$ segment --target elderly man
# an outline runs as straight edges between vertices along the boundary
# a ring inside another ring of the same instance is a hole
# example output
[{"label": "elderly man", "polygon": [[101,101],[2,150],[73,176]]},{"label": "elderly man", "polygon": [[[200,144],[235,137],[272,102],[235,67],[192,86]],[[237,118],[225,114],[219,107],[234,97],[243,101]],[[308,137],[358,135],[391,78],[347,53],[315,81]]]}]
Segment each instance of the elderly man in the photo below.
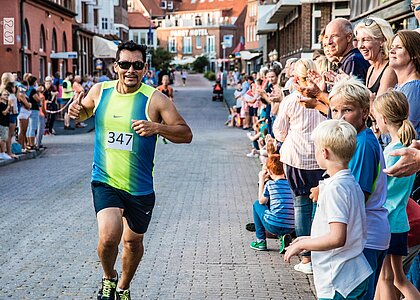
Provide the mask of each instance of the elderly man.
[{"label": "elderly man", "polygon": [[324,38],[324,42],[331,56],[336,56],[339,62],[338,65],[340,70],[349,75],[357,76],[362,82],[366,82],[366,76],[369,66],[369,62],[365,60],[359,50],[353,46],[353,31],[351,23],[346,19],[342,18],[338,18],[331,21],[326,27]]}]

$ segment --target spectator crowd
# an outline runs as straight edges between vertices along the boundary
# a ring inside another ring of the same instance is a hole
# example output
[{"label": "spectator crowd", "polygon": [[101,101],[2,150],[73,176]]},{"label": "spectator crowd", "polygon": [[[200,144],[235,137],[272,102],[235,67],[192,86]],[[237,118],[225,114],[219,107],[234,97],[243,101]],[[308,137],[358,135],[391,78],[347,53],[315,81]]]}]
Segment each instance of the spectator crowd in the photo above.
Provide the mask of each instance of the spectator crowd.
[{"label": "spectator crowd", "polygon": [[[253,204],[253,222],[246,225],[247,230],[255,232],[255,240],[250,243],[252,250],[268,250],[268,238],[278,239],[284,260],[289,261],[292,256],[299,255],[302,261],[293,268],[299,272],[313,275],[318,299],[420,299],[420,264],[419,260],[420,238],[419,174],[420,170],[420,31],[402,30],[394,33],[388,21],[371,15],[354,26],[344,18],[336,18],[324,28],[319,38],[323,49],[314,53],[312,58],[289,58],[284,67],[279,63],[271,63],[250,75],[239,78],[234,91],[235,104],[230,109],[230,115],[226,125],[243,129],[251,142],[251,151],[246,156],[260,160],[262,167],[258,177],[258,198]],[[420,21],[420,3],[411,5]]]}]

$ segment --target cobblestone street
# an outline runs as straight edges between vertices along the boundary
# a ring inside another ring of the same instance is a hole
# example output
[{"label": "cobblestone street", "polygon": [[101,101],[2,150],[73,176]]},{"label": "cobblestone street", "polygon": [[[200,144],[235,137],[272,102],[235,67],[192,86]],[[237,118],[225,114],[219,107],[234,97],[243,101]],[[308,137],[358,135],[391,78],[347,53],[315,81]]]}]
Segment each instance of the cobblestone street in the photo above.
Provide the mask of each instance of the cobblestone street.
[{"label": "cobblestone street", "polygon": [[[277,240],[268,240],[268,252],[257,252],[248,247],[255,235],[245,230],[245,225],[252,221],[252,203],[256,198],[259,160],[244,156],[251,149],[244,131],[223,126],[228,116],[225,103],[211,101],[211,85],[200,75],[189,75],[186,88],[175,84],[175,104],[195,134],[191,145],[163,144],[160,139],[157,147],[155,173],[156,204],[150,226],[145,238],[145,254],[131,286],[132,299],[314,299],[307,276],[292,270],[297,258],[290,265],[283,262],[283,255],[278,254],[279,244]],[[45,137],[46,149],[39,157],[0,167],[0,232],[2,239],[0,246],[0,279],[2,283],[0,299],[95,299],[102,274],[96,252],[97,230],[89,182],[93,151],[93,132],[79,135],[61,135]],[[121,263],[119,259],[116,270],[121,271]]]}]

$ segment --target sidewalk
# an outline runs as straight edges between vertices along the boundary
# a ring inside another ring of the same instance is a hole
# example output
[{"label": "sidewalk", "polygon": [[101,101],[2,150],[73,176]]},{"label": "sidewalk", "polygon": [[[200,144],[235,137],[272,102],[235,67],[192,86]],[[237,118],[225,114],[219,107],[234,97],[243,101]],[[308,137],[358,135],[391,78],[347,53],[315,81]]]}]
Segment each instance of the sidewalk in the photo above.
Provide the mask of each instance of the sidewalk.
[{"label": "sidewalk", "polygon": [[[64,121],[55,121],[54,128],[55,132],[55,136],[68,135],[73,135],[84,134],[93,131],[95,128],[95,124],[94,117],[93,117],[83,122],[88,125],[83,128],[76,128],[73,130],[64,130]],[[38,150],[31,150],[26,153],[17,154],[18,158],[9,160],[0,160],[0,167],[8,165],[17,162],[35,158],[41,155],[48,148],[41,148]],[[74,129],[74,121],[71,121],[71,125]]]}]

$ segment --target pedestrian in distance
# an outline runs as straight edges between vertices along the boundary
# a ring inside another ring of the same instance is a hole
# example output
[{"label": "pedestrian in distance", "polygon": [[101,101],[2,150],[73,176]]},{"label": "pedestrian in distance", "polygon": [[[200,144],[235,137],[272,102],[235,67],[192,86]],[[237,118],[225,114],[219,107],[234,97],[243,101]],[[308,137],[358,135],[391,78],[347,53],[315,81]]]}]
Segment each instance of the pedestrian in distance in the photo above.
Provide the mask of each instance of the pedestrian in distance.
[{"label": "pedestrian in distance", "polygon": [[187,85],[186,84],[187,76],[187,72],[184,68],[181,72],[181,75],[183,86]]},{"label": "pedestrian in distance", "polygon": [[[101,287],[98,293],[98,299],[108,300],[119,299],[131,299],[129,290],[131,281],[141,260],[144,251],[143,238],[150,222],[155,201],[153,185],[153,175],[154,157],[157,135],[162,136],[174,143],[190,143],[192,139],[191,130],[168,97],[149,86],[140,82],[148,67],[145,62],[147,46],[128,41],[118,45],[114,67],[118,80],[95,84],[84,99],[81,93],[69,107],[69,114],[74,119],[82,121],[92,116],[95,110],[95,146],[91,185],[99,232],[98,253],[103,269],[103,277]],[[122,259],[122,275],[120,279],[115,268],[115,262],[118,255],[118,247],[122,237],[123,246]]]}]

